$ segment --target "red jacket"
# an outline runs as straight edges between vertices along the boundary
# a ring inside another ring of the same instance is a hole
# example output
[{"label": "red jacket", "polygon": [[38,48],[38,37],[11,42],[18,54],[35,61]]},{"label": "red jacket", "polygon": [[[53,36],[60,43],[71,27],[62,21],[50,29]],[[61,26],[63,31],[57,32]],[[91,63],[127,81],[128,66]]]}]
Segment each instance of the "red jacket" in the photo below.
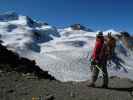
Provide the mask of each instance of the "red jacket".
[{"label": "red jacket", "polygon": [[92,54],[92,58],[94,61],[99,60],[99,56],[101,52],[104,42],[104,39],[96,39],[96,41],[94,49]]}]

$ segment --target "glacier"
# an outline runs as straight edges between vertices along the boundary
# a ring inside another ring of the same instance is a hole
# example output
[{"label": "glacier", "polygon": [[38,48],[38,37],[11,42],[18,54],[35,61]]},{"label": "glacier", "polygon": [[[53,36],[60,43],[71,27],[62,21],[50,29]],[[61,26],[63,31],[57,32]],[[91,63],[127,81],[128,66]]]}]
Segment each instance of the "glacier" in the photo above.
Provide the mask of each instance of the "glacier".
[{"label": "glacier", "polygon": [[[89,59],[91,55],[91,53],[95,43],[95,39],[96,33],[99,31],[92,31],[81,29],[74,29],[71,27],[60,29],[50,25],[41,23],[31,19],[30,17],[16,14],[17,13],[7,13],[3,14],[0,14],[0,39],[4,43],[1,43],[9,49],[19,54],[20,56],[25,57],[32,60],[35,60],[38,66],[43,70],[47,71],[58,80],[62,82],[73,81],[85,81],[90,79],[91,77],[91,72],[89,67],[90,65]],[[133,61],[133,53],[130,49],[125,46],[122,40],[118,39],[116,49],[116,55],[115,57],[108,66],[109,77],[110,76],[115,76],[128,78],[133,79]],[[120,32],[116,32],[115,30],[111,29],[104,32],[105,37],[110,31],[115,36],[120,35]]]}]

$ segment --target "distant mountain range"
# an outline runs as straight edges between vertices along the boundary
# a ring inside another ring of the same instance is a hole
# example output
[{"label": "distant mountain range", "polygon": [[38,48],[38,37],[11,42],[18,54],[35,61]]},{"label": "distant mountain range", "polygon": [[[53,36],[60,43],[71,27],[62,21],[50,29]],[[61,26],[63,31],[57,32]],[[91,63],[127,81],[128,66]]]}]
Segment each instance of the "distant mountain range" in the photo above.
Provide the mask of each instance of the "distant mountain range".
[{"label": "distant mountain range", "polygon": [[[84,58],[87,54],[91,55],[91,52],[94,46],[95,42],[96,33],[98,32],[91,29],[80,24],[74,24],[69,27],[65,28],[59,29],[54,26],[52,26],[45,22],[38,22],[27,16],[19,15],[13,12],[9,13],[0,14],[0,39],[2,43],[2,45],[6,46],[8,49],[13,51],[17,53],[22,57],[25,57],[32,60],[35,60],[37,64],[42,70],[47,71],[53,76],[59,80],[62,81],[80,81],[89,79],[88,74],[91,74],[86,70],[90,70],[88,68],[88,64],[81,63],[79,60]],[[132,55],[133,43],[133,37],[127,32],[118,32],[112,29],[105,31],[102,33],[106,36],[108,32],[112,32],[112,34],[117,40],[117,45],[116,50],[118,58],[120,58],[119,61],[112,61],[112,68],[119,66],[117,69],[124,70],[126,66],[126,70],[129,71],[129,74],[124,74],[123,72],[119,72],[119,76],[132,78],[130,77],[133,73],[132,63],[133,57],[130,55]],[[111,69],[110,74],[111,75],[117,75],[115,71]],[[70,65],[73,64],[73,66]],[[80,77],[79,75],[80,72]]]}]

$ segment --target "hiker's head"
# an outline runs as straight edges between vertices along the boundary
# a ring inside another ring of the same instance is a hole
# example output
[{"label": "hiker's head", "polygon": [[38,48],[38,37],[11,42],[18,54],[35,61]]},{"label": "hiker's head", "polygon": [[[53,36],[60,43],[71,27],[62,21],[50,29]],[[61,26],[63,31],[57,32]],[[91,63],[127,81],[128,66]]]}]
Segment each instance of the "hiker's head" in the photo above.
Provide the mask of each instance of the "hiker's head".
[{"label": "hiker's head", "polygon": [[96,36],[98,38],[103,38],[104,36],[103,37],[103,32],[101,31],[97,33]]},{"label": "hiker's head", "polygon": [[101,31],[97,33],[96,36],[96,40],[100,40],[100,41],[104,42],[104,40],[103,31],[102,33]]}]

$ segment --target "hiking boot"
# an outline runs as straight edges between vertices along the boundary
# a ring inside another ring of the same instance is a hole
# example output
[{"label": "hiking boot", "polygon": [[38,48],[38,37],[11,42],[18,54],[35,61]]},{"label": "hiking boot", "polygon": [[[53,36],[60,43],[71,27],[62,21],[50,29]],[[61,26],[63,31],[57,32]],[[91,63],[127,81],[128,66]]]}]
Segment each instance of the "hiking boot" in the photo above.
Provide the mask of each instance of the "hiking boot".
[{"label": "hiking boot", "polygon": [[91,83],[86,85],[89,87],[95,87],[95,84],[93,83]]}]

